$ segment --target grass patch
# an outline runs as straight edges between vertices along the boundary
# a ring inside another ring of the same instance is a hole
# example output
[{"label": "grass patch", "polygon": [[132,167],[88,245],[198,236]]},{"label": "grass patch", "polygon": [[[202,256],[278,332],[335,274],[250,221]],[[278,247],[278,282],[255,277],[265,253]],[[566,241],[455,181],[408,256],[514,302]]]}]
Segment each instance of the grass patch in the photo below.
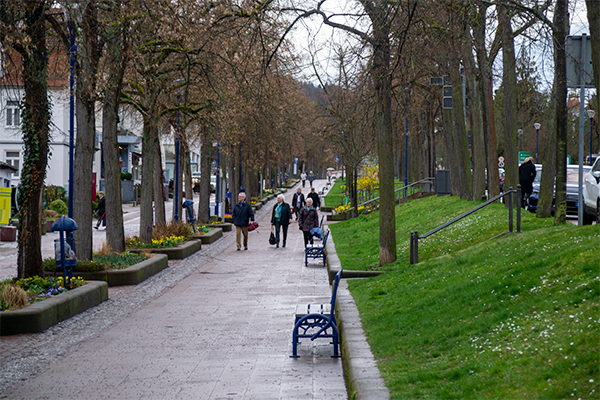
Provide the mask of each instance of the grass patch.
[{"label": "grass patch", "polygon": [[[397,206],[398,260],[385,268],[387,272],[376,278],[349,281],[349,287],[357,303],[368,340],[393,399],[420,398],[445,399],[598,398],[600,391],[600,264],[599,260],[600,234],[598,226],[576,227],[571,224],[552,226],[550,221],[524,215],[523,233],[487,240],[507,228],[507,212],[502,205],[491,206],[468,218],[459,226],[442,231],[420,242],[420,264],[408,265],[409,231],[417,229],[423,233],[475,206],[478,202],[466,202],[453,197],[428,197]],[[378,257],[377,213],[330,226],[344,268],[365,266],[353,259],[364,258],[374,266]],[[349,241],[355,244],[340,250]],[[361,243],[363,235],[368,244]]]},{"label": "grass patch", "polygon": [[343,202],[345,197],[346,179],[336,179],[334,184],[328,192],[323,198],[323,205],[329,207],[335,207],[341,205]]}]

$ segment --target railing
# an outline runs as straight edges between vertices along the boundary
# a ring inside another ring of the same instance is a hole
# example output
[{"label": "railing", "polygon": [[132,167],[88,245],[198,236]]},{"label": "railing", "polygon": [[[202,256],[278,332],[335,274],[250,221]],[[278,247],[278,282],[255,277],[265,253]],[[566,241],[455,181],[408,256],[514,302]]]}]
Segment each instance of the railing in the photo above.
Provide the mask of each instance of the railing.
[{"label": "railing", "polygon": [[[424,178],[424,179],[414,182],[408,185],[394,190],[395,193],[398,193],[398,198],[397,202],[399,203],[402,196],[402,191],[404,191],[404,198],[406,199],[408,195],[408,189],[410,189],[411,195],[415,193],[415,189],[416,185],[423,184],[429,184],[433,186],[435,179],[433,178]],[[378,204],[380,197],[377,197],[359,204],[357,207],[366,206],[372,203]],[[347,212],[349,213],[354,211],[354,207],[350,207]],[[394,197],[396,200],[396,195],[394,194]]]},{"label": "railing", "polygon": [[513,233],[513,193],[517,193],[517,233],[521,233],[521,212],[522,196],[521,187],[520,183],[515,191],[511,186],[508,191],[501,194],[493,198],[465,213],[444,224],[421,236],[418,233],[418,231],[414,231],[410,233],[410,264],[416,264],[419,262],[418,253],[419,239],[424,239],[459,221],[464,218],[489,205],[504,197],[508,196],[509,224],[509,233]]}]

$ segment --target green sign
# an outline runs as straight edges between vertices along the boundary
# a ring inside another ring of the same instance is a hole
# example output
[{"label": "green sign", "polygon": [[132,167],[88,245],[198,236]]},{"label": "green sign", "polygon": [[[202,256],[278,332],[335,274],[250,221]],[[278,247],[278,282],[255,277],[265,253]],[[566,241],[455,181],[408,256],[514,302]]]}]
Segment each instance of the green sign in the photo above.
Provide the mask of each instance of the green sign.
[{"label": "green sign", "polygon": [[530,152],[526,152],[520,151],[519,154],[519,163],[520,163],[524,162],[526,158],[532,156]]}]

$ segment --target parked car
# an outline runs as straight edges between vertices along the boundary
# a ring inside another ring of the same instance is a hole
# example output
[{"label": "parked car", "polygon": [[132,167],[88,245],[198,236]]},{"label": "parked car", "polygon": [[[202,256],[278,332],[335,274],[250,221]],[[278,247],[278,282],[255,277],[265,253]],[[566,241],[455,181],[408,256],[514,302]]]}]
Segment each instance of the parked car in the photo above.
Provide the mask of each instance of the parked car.
[{"label": "parked car", "polygon": [[[566,188],[567,206],[566,215],[569,217],[578,217],[579,188],[579,165],[567,165],[567,177]],[[539,198],[539,194],[540,182],[542,170],[542,166],[536,163],[536,168],[537,174],[533,184],[533,194],[528,198],[527,209],[534,214],[536,211]],[[584,177],[592,168],[588,166],[583,166]],[[553,198],[552,212],[554,212],[555,206]]]},{"label": "parked car", "polygon": [[597,157],[591,170],[585,177],[583,189],[584,208],[583,223],[586,224],[590,224],[595,220],[597,224],[600,224],[600,157]]}]

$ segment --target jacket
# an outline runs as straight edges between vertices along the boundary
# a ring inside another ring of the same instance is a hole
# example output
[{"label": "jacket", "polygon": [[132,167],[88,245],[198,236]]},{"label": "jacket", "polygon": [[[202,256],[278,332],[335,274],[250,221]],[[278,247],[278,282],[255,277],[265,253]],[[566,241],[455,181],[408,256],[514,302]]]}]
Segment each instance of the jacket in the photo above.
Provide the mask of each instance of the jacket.
[{"label": "jacket", "polygon": [[299,222],[299,228],[303,231],[308,232],[315,227],[319,227],[319,219],[318,214],[315,208],[313,207],[309,210],[305,207],[300,210],[298,224]]},{"label": "jacket", "polygon": [[[291,206],[297,211],[299,210],[306,205],[306,203],[305,198],[303,193],[300,193],[300,195],[297,194],[299,193],[294,193],[292,200]],[[297,199],[299,197],[300,197],[300,207],[297,207],[297,203],[296,205]]]},{"label": "jacket", "polygon": [[312,199],[313,201],[313,206],[317,207],[318,209],[320,206],[320,200],[319,195],[315,192],[310,192],[307,197]]},{"label": "jacket", "polygon": [[233,210],[232,216],[234,225],[243,227],[249,225],[250,220],[254,221],[254,216],[253,211],[251,205],[245,200],[241,203],[236,203]]},{"label": "jacket", "polygon": [[[283,202],[282,205],[281,211],[280,218],[279,222],[283,225],[289,225],[289,220],[292,219],[292,215],[290,207],[291,206],[287,203]],[[272,214],[271,223],[275,225],[275,215],[276,209],[279,203],[276,203],[274,207],[273,206]]]},{"label": "jacket", "polygon": [[532,193],[532,184],[536,176],[536,169],[534,164],[530,161],[522,164],[519,168],[519,182],[521,185],[523,192]]}]

